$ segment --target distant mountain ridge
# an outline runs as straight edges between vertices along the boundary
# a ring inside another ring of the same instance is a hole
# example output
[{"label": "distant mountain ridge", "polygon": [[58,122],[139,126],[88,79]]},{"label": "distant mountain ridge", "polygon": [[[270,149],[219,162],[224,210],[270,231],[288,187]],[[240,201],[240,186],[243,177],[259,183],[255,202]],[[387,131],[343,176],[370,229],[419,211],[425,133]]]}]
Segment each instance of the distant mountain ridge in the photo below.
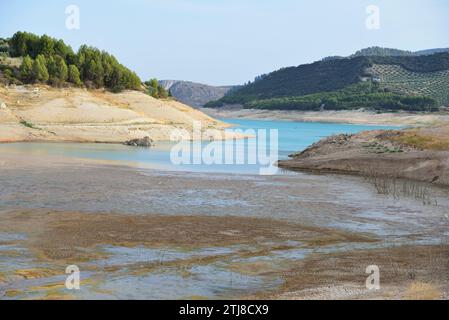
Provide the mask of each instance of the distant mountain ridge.
[{"label": "distant mountain ridge", "polygon": [[330,56],[323,59],[323,61],[338,59],[352,58],[362,56],[416,56],[431,55],[437,53],[442,53],[449,52],[449,48],[439,48],[423,50],[418,51],[414,52],[410,51],[391,48],[386,48],[375,46],[372,47],[364,48],[351,55],[347,57],[337,56]]},{"label": "distant mountain ridge", "polygon": [[437,53],[442,53],[449,52],[449,48],[441,48],[422,50],[414,52],[410,51],[390,48],[384,48],[374,46],[376,47],[371,47],[360,50],[354,54],[349,57],[364,56],[416,56],[431,55]]},{"label": "distant mountain ridge", "polygon": [[181,102],[194,107],[198,108],[202,107],[206,104],[211,101],[217,100],[222,98],[232,90],[238,87],[236,86],[212,86],[188,81],[170,80],[162,80],[158,83],[170,92],[172,96]]}]

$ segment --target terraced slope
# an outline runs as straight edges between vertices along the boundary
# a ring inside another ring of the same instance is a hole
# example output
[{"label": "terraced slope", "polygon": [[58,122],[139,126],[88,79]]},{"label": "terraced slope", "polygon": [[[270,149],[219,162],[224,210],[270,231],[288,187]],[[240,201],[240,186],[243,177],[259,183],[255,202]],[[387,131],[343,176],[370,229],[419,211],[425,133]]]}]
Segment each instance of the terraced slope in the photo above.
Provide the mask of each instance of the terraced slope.
[{"label": "terraced slope", "polygon": [[379,79],[382,85],[397,92],[409,95],[420,95],[432,97],[437,100],[440,104],[449,105],[449,70],[435,72],[421,73],[409,71],[398,65],[384,65],[376,64],[369,70],[373,75]]}]

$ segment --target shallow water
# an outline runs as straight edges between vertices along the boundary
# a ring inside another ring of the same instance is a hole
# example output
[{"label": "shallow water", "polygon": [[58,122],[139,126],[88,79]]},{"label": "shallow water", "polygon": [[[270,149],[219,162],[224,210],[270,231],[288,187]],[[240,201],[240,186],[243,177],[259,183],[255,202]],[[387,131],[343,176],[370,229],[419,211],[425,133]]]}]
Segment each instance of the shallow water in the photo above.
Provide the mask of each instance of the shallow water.
[{"label": "shallow water", "polygon": [[[132,147],[114,144],[90,144],[68,143],[24,143],[0,144],[0,153],[13,153],[27,155],[45,155],[102,160],[130,164],[138,167],[174,171],[257,174],[264,165],[248,163],[248,154],[250,147],[254,146],[258,153],[260,145],[255,137],[241,142],[245,147],[241,150],[234,145],[233,164],[203,164],[186,164],[176,165],[171,162],[170,152],[175,143],[167,142],[157,142],[156,146],[150,149]],[[226,122],[235,125],[232,129],[249,130],[267,130],[274,129],[278,130],[278,160],[286,159],[289,155],[301,150],[325,137],[335,134],[346,133],[355,133],[367,130],[390,129],[395,127],[379,126],[371,126],[344,124],[318,123],[311,123],[284,121],[249,120],[235,119],[221,119]],[[213,142],[216,149],[224,151],[221,158],[225,163],[225,142]],[[267,136],[266,141],[268,150],[264,151],[268,156],[271,141]],[[195,160],[201,161],[201,155],[191,156],[191,163]],[[236,164],[237,156],[245,160],[244,164]],[[209,143],[202,142],[203,151]],[[190,142],[184,145],[190,145],[194,149]]]},{"label": "shallow water", "polygon": [[306,122],[263,120],[237,119],[220,119],[226,122],[232,124],[241,129],[277,129],[279,133],[279,155],[280,159],[286,159],[289,155],[305,149],[309,146],[325,137],[337,134],[353,134],[369,130],[382,130],[397,129],[401,127],[396,126],[362,125],[313,122]]}]

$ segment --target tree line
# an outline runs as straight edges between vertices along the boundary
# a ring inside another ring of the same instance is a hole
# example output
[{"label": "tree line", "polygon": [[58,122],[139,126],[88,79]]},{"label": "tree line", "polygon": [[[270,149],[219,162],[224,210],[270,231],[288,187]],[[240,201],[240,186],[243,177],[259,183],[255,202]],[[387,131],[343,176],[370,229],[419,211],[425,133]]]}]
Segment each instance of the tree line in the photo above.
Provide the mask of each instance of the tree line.
[{"label": "tree line", "polygon": [[70,46],[66,45],[63,40],[57,40],[46,35],[40,36],[31,33],[23,32],[17,32],[8,42],[10,57],[23,57],[18,76],[23,83],[47,83],[53,85],[60,85],[68,82],[78,86],[85,86],[89,88],[99,88],[104,87],[116,92],[127,89],[136,90],[141,89],[141,81],[137,74],[133,72],[118,62],[114,56],[97,48],[84,45],[75,53]]},{"label": "tree line", "polygon": [[273,98],[269,99],[255,100],[244,104],[245,108],[288,110],[309,111],[340,110],[353,110],[362,108],[385,112],[386,111],[397,111],[401,110],[414,111],[427,111],[429,112],[438,111],[438,104],[436,100],[431,97],[406,95],[390,91],[374,83],[366,82],[349,86],[341,90],[329,92],[323,92],[300,96]]}]

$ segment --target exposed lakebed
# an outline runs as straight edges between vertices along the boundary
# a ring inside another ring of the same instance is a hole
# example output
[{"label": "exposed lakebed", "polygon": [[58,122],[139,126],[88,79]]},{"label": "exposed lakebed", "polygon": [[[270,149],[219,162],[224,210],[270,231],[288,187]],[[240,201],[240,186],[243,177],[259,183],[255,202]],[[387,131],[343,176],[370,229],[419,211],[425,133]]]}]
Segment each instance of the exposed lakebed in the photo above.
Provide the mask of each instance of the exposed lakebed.
[{"label": "exposed lakebed", "polygon": [[[405,196],[401,198],[378,194],[371,182],[355,177],[282,172],[274,176],[258,176],[253,166],[201,166],[176,168],[169,161],[170,144],[160,144],[154,149],[137,149],[119,145],[21,143],[0,145],[0,270],[0,298],[175,298],[225,298],[242,297],[273,291],[284,284],[283,272],[310,255],[394,246],[442,243],[447,240],[448,192],[444,189],[430,188],[431,203],[424,204],[418,199]],[[270,121],[229,120],[241,128],[279,129],[280,158],[304,148],[323,137],[336,133],[351,133],[380,127]],[[82,272],[82,289],[77,292],[65,290],[65,267],[69,264],[78,264]],[[108,165],[89,160],[108,161]]]}]

